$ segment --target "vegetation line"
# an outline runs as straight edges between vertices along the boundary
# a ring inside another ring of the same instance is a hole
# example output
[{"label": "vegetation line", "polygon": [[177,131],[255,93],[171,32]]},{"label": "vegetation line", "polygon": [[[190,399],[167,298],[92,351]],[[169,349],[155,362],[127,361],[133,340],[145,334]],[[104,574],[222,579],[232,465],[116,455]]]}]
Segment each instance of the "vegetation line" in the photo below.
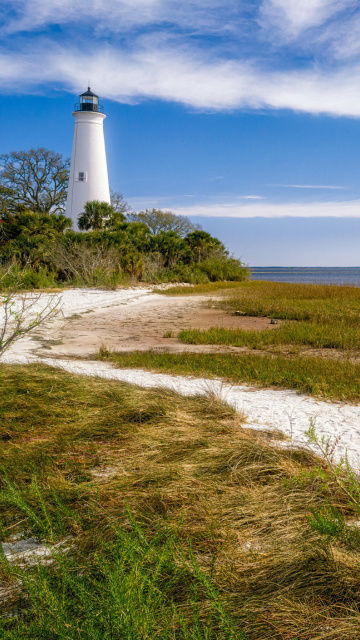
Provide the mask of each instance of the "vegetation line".
[{"label": "vegetation line", "polygon": [[118,353],[101,348],[98,354],[99,359],[110,361],[124,368],[143,368],[161,372],[165,371],[171,373],[185,375],[194,375],[198,377],[219,377],[233,383],[244,383],[253,384],[265,387],[272,387],[292,389],[315,396],[335,400],[344,400],[356,403],[360,401],[360,365],[347,361],[325,360],[321,358],[286,357],[276,355],[240,354],[197,354],[186,352],[180,354],[145,352]]},{"label": "vegetation line", "polygon": [[208,330],[182,330],[177,337],[183,342],[189,344],[201,344],[230,345],[240,347],[244,346],[254,349],[261,349],[268,346],[285,345],[301,345],[327,349],[360,350],[360,328],[352,326],[348,327],[340,327],[335,324],[327,324],[296,322],[281,325],[277,328],[272,330],[266,329],[261,331],[234,329],[227,329],[220,327],[214,327]]}]

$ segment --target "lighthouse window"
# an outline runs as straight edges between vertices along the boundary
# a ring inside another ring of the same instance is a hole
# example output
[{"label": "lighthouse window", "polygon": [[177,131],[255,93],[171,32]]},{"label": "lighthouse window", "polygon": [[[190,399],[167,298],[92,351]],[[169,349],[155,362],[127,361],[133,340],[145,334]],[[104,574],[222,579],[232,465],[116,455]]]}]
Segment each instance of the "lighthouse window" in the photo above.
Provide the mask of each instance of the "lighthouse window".
[{"label": "lighthouse window", "polygon": [[86,181],[86,173],[84,172],[79,172],[78,175],[78,181]]}]

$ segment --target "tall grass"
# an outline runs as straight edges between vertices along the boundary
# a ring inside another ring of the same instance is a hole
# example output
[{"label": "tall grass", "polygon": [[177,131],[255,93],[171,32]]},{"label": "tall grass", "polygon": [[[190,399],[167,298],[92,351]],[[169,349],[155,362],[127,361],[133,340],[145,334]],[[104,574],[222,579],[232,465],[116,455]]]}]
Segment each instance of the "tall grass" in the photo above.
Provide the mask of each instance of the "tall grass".
[{"label": "tall grass", "polygon": [[360,506],[348,498],[352,486],[345,474],[334,476],[320,459],[304,449],[277,447],[276,434],[248,431],[242,417],[215,397],[184,398],[172,392],[144,390],[115,382],[77,377],[45,367],[0,366],[1,397],[0,402],[0,512],[2,541],[16,534],[21,537],[39,536],[49,544],[63,542],[62,551],[53,552],[53,562],[26,567],[0,562],[1,598],[0,637],[5,639],[98,640],[154,640],[248,640],[321,639],[356,640],[360,637],[359,592],[360,542],[352,533]]},{"label": "tall grass", "polygon": [[268,387],[276,387],[292,389],[318,397],[339,400],[345,400],[356,403],[360,401],[360,365],[347,360],[338,361],[316,357],[293,357],[289,358],[281,355],[255,354],[250,353],[234,354],[230,353],[220,354],[213,353],[197,354],[186,352],[180,354],[166,353],[144,352],[119,353],[108,351],[103,348],[99,353],[98,358],[115,362],[118,366],[126,368],[145,368],[160,372],[164,371],[177,374],[211,377],[219,377],[234,383],[245,383]]},{"label": "tall grass", "polygon": [[285,323],[272,330],[266,329],[261,331],[234,329],[226,329],[218,326],[207,330],[182,330],[177,337],[183,342],[189,344],[212,344],[221,345],[244,346],[254,349],[262,349],[267,346],[286,345],[304,345],[316,348],[333,348],[347,350],[360,350],[360,327],[341,327],[337,324],[327,324],[299,322]]},{"label": "tall grass", "polygon": [[223,283],[219,282],[195,286],[190,289],[186,287],[174,287],[169,291],[161,292],[165,295],[183,295],[207,293],[223,293],[223,306],[234,311],[240,311],[241,315],[260,317],[269,317],[288,320],[308,321],[322,323],[327,323],[335,321],[345,326],[358,326],[360,318],[360,288],[349,286],[302,284],[294,283],[280,283],[264,281],[254,281],[233,282]]},{"label": "tall grass", "polygon": [[[139,526],[134,522],[131,530],[116,530],[113,542],[98,541],[96,552],[86,556],[80,553],[67,555],[55,554],[57,568],[39,567],[36,573],[22,572],[23,592],[27,599],[19,617],[0,621],[1,637],[7,640],[22,638],[61,638],[75,640],[79,638],[93,640],[120,638],[126,640],[133,640],[137,638],[171,640],[175,637],[184,640],[206,640],[210,638],[225,640],[245,640],[246,636],[240,629],[236,630],[222,606],[218,593],[194,558],[184,559],[176,552],[176,539],[172,533],[162,530],[150,540]],[[207,603],[207,611],[199,611],[203,601]]]},{"label": "tall grass", "polygon": [[243,315],[252,316],[269,317],[281,319],[327,323],[335,322],[345,326],[358,326],[360,318],[360,288],[348,286],[301,284],[279,283],[260,281],[250,281],[242,284],[236,291],[236,295],[226,297],[225,305],[234,310],[239,310]]}]

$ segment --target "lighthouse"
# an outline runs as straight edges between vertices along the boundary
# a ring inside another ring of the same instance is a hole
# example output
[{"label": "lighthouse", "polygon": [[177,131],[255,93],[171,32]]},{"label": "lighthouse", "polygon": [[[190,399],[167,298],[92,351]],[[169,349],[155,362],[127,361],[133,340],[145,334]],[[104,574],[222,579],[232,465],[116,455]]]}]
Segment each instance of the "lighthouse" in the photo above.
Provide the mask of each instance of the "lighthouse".
[{"label": "lighthouse", "polygon": [[72,219],[74,228],[77,229],[78,216],[84,211],[84,206],[87,201],[97,200],[110,203],[110,196],[103,127],[103,122],[106,117],[99,104],[99,97],[91,91],[89,86],[88,90],[80,95],[80,103],[76,105],[73,114],[75,122],[67,201],[66,214]]}]

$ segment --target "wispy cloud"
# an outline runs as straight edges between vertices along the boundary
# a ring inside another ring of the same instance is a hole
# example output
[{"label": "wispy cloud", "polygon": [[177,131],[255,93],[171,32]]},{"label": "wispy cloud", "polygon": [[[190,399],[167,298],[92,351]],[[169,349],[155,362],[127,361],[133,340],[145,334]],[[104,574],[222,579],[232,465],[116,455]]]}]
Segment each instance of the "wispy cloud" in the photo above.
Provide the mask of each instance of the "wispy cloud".
[{"label": "wispy cloud", "polygon": [[[356,34],[349,28],[350,15],[356,32],[360,34],[360,8],[357,0],[263,0],[257,4],[249,0],[189,0],[185,3],[176,3],[170,0],[67,0],[9,0],[0,7],[2,42],[0,52],[0,91],[44,91],[50,85],[73,92],[81,89],[90,76],[97,91],[104,97],[123,102],[133,102],[151,98],[177,102],[204,110],[249,109],[285,109],[316,114],[323,113],[338,116],[360,117],[360,48]],[[345,57],[350,48],[351,56]]]},{"label": "wispy cloud", "polygon": [[173,210],[182,215],[191,216],[217,217],[250,218],[259,217],[270,218],[293,217],[312,218],[316,217],[353,218],[360,218],[360,200],[336,202],[319,202],[307,204],[290,202],[278,204],[270,203],[265,203],[241,204],[237,201],[222,203],[201,204],[192,206],[174,207]]},{"label": "wispy cloud", "polygon": [[13,33],[43,29],[50,25],[61,25],[82,24],[86,29],[90,23],[96,32],[106,29],[112,33],[125,33],[128,29],[145,25],[153,25],[155,29],[164,24],[168,26],[175,25],[183,27],[191,27],[192,32],[199,30],[206,31],[222,30],[222,26],[218,20],[218,13],[220,9],[224,19],[224,27],[230,28],[228,20],[239,15],[241,5],[236,0],[228,0],[224,3],[220,0],[189,0],[185,3],[162,0],[114,0],[110,3],[106,0],[49,0],[10,0],[2,5],[1,11],[3,26],[1,30],[5,33]]},{"label": "wispy cloud", "polygon": [[263,27],[269,30],[274,27],[286,38],[298,37],[300,33],[307,29],[320,26],[336,15],[343,12],[348,8],[357,6],[357,0],[264,0],[261,6],[260,13],[261,21]]},{"label": "wispy cloud", "polygon": [[243,196],[240,196],[241,199],[257,200],[261,200],[266,199],[262,196],[258,195],[247,195]]},{"label": "wispy cloud", "polygon": [[29,92],[36,87],[53,84],[55,78],[67,91],[76,92],[85,86],[90,75],[94,87],[102,96],[121,102],[135,102],[145,98],[153,98],[184,103],[198,109],[226,110],[239,108],[254,109],[292,109],[298,111],[360,117],[360,64],[350,69],[333,72],[321,73],[315,69],[291,71],[273,71],[265,72],[249,62],[226,60],[209,60],[202,54],[186,47],[182,48],[138,46],[135,51],[124,51],[104,46],[101,51],[94,49],[90,51],[69,46],[65,47],[52,45],[45,40],[24,57],[23,50],[9,53],[0,52],[0,86],[5,90]]},{"label": "wispy cloud", "polygon": [[305,189],[309,189],[332,190],[345,190],[349,187],[342,186],[332,185],[320,185],[298,184],[270,184],[266,186],[288,188]]}]

